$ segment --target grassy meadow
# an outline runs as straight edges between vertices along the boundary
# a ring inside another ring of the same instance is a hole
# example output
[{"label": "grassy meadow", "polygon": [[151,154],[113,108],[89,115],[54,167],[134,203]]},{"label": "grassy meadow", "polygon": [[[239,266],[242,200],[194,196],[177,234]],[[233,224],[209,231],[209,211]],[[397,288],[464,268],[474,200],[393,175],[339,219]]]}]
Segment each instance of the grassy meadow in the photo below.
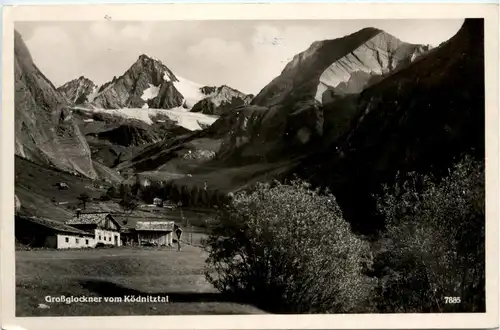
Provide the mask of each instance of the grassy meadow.
[{"label": "grassy meadow", "polygon": [[[86,316],[153,315],[209,314],[245,314],[264,313],[252,305],[239,302],[218,292],[204,277],[204,266],[206,254],[200,247],[185,245],[180,253],[175,248],[137,248],[127,247],[85,250],[44,250],[16,251],[16,316]],[[61,296],[111,297],[159,295],[169,297],[169,303],[135,303],[129,302],[115,303],[102,301],[98,303],[49,303],[44,300],[46,296],[56,297]],[[38,304],[46,304],[51,308],[38,308]]]}]

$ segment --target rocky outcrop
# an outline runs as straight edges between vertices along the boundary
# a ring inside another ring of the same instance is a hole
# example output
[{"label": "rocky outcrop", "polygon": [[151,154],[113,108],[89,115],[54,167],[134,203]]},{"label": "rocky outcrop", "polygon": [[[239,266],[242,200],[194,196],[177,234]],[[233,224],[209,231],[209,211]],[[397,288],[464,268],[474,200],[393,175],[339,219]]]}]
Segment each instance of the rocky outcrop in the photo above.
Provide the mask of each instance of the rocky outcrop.
[{"label": "rocky outcrop", "polygon": [[209,96],[196,103],[191,110],[191,112],[199,112],[211,115],[220,115],[225,112],[241,106],[248,105],[252,99],[254,95],[247,95],[233,88],[224,85],[219,87],[212,87],[206,86],[202,88],[202,92],[209,95]]},{"label": "rocky outcrop", "polygon": [[19,33],[15,31],[15,67],[14,71],[15,75],[15,154],[39,164],[51,166],[70,173],[79,174],[92,178],[96,178],[96,173],[93,167],[89,147],[76,122],[67,108],[67,100],[56,89],[53,85],[34,64],[30,54]]},{"label": "rocky outcrop", "polygon": [[171,81],[166,81],[161,84],[159,89],[158,94],[147,102],[147,106],[150,108],[163,109],[169,109],[185,105],[184,104],[184,97],[179,93],[175,87],[174,83]]},{"label": "rocky outcrop", "polygon": [[83,104],[88,102],[92,102],[98,90],[98,86],[88,78],[82,76],[77,79],[72,80],[56,89],[72,103],[76,105]]},{"label": "rocky outcrop", "polygon": [[264,106],[269,106],[313,99],[321,103],[326,103],[336,96],[348,93],[358,93],[369,84],[373,77],[386,74],[409,63],[428,50],[428,46],[408,44],[381,30],[373,28],[366,28],[342,38],[315,42],[305,51],[295,56],[292,61],[288,63],[280,75],[269,84],[253,99],[252,104]]},{"label": "rocky outcrop", "polygon": [[[183,102],[183,96],[172,85],[172,81],[179,81],[170,69],[169,69],[158,60],[142,54],[135,63],[121,76],[101,86],[92,103],[95,107],[107,109],[132,108],[138,108],[147,107],[149,101],[155,99],[161,91],[160,100],[154,102],[170,108],[182,106]],[[168,90],[168,95],[164,92]]]}]

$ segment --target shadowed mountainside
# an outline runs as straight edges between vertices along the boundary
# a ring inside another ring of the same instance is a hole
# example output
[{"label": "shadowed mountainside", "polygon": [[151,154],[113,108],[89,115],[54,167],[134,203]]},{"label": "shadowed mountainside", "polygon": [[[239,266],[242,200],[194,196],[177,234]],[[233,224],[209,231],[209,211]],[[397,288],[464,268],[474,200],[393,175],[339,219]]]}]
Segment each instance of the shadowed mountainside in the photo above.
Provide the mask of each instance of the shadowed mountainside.
[{"label": "shadowed mountainside", "polygon": [[22,39],[21,35],[16,30],[14,47],[15,55],[15,154],[49,167],[53,166],[59,169],[73,173],[78,173],[91,178],[97,178],[91,159],[90,149],[76,122],[67,108],[67,101],[35,65],[27,48]]},{"label": "shadowed mountainside", "polygon": [[341,38],[314,42],[307,50],[294,56],[293,60],[287,64],[282,73],[270,83],[253,99],[252,104],[264,106],[282,105],[314,98],[317,102],[324,103],[329,101],[336,95],[341,95],[349,93],[359,93],[375,76],[385,74],[409,63],[428,50],[429,46],[408,44],[381,30],[374,28],[366,28]]},{"label": "shadowed mountainside", "polygon": [[[374,201],[370,194],[378,193],[381,184],[393,182],[398,171],[403,175],[411,171],[440,174],[447,173],[448,168],[465,153],[484,161],[485,106],[484,99],[484,42],[483,37],[484,21],[480,19],[467,19],[457,34],[448,41],[413,63],[362,92],[352,104],[356,116],[346,134],[335,143],[325,146],[298,169],[300,173],[316,184],[331,187],[347,217],[361,230],[377,229],[383,224],[374,220]],[[337,105],[333,104],[329,111],[335,112]]]}]

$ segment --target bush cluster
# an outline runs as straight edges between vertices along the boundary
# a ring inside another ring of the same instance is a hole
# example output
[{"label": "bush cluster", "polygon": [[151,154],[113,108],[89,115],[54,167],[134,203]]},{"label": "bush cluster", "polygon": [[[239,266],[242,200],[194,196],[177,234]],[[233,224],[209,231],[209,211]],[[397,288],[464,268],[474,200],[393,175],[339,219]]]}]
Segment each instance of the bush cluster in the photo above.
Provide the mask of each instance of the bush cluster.
[{"label": "bush cluster", "polygon": [[[466,157],[441,178],[415,173],[399,175],[394,186],[385,186],[382,195],[376,196],[379,211],[385,218],[386,229],[377,241],[370,243],[352,232],[333,196],[310,187],[307,183],[297,180],[290,183],[257,184],[254,189],[234,195],[231,202],[220,209],[211,227],[212,231],[205,245],[209,253],[205,277],[220,291],[236,295],[242,299],[250,300],[273,312],[292,313],[415,312],[480,312],[485,310],[485,192],[484,163]],[[460,297],[460,303],[447,303],[446,297]]]}]

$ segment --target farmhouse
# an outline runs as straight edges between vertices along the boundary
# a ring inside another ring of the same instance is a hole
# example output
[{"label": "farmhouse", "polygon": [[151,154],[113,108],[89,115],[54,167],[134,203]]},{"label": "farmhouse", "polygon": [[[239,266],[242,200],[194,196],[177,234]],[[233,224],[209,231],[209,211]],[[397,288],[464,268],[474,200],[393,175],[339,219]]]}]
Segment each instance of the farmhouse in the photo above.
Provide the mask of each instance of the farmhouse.
[{"label": "farmhouse", "polygon": [[15,234],[16,240],[25,245],[32,247],[44,247],[61,249],[74,248],[94,247],[95,245],[93,234],[87,232],[67,225],[61,222],[38,217],[20,216],[15,216]]},{"label": "farmhouse", "polygon": [[121,246],[120,233],[120,226],[110,213],[106,212],[84,213],[80,213],[78,212],[74,218],[66,222],[66,224],[93,234],[95,242],[95,244],[102,243],[109,245]]},{"label": "farmhouse", "polygon": [[160,246],[166,245],[167,246],[172,246],[172,235],[174,228],[174,221],[138,221],[136,224],[135,231],[139,245],[150,244],[154,244]]}]

